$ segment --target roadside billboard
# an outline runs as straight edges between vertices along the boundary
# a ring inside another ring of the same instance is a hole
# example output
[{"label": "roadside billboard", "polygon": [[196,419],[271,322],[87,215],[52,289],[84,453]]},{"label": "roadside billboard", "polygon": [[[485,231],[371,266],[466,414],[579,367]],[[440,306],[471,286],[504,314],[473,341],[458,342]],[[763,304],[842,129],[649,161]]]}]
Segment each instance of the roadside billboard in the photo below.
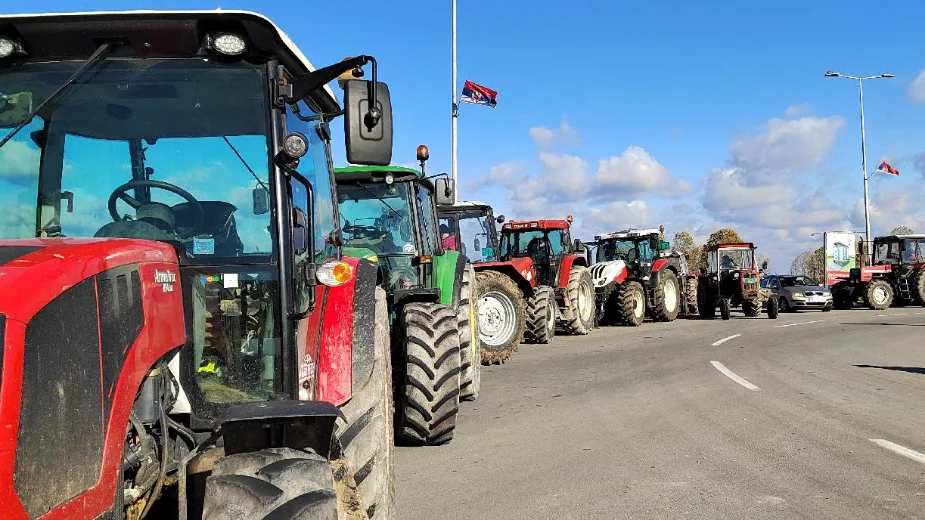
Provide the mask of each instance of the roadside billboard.
[{"label": "roadside billboard", "polygon": [[827,287],[837,282],[839,278],[847,278],[851,269],[856,267],[856,235],[852,232],[825,232],[824,237],[825,265],[825,284]]}]

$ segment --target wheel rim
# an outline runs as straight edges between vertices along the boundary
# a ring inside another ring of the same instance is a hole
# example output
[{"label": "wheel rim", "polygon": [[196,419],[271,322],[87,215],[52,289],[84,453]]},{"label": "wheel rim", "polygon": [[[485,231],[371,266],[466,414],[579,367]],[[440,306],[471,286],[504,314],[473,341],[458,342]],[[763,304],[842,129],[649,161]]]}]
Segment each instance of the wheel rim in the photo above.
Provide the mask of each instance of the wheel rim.
[{"label": "wheel rim", "polygon": [[677,308],[678,304],[678,291],[674,282],[669,282],[664,285],[663,294],[665,302],[665,308],[670,313],[674,312]]},{"label": "wheel rim", "polygon": [[887,294],[885,288],[880,286],[876,286],[872,292],[872,298],[876,304],[884,304],[887,299]]},{"label": "wheel rim", "polygon": [[639,318],[644,315],[644,299],[642,293],[639,291],[634,291],[634,309],[633,307],[635,317]]},{"label": "wheel rim", "polygon": [[580,285],[578,297],[578,310],[583,321],[587,321],[591,320],[593,309],[593,296],[590,284],[584,283]]},{"label": "wheel rim", "polygon": [[492,291],[482,296],[478,302],[479,337],[486,345],[494,347],[504,345],[515,331],[515,310],[513,302],[503,293]]}]

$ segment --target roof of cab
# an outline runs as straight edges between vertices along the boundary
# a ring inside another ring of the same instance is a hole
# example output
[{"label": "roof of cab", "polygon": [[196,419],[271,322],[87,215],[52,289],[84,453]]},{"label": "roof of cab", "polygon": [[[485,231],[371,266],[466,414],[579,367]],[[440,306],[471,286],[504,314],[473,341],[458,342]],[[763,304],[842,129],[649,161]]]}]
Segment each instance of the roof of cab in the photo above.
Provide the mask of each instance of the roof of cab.
[{"label": "roof of cab", "polygon": [[[7,23],[11,24],[57,18],[85,22],[97,19],[103,22],[142,17],[156,17],[187,16],[193,18],[234,18],[262,23],[273,30],[281,43],[309,73],[316,69],[284,31],[271,20],[265,16],[255,12],[242,10],[217,10],[135,10],[56,13],[14,14],[0,14],[0,25]],[[324,85],[323,90],[333,104],[340,106],[330,85]]]}]

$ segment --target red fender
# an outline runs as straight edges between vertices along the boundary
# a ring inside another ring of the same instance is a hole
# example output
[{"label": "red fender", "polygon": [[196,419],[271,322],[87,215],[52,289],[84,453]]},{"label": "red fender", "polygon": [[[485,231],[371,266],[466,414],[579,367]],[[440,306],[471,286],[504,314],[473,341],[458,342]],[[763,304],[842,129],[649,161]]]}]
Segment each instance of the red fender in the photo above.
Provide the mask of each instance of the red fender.
[{"label": "red fender", "polygon": [[566,255],[561,261],[559,269],[559,282],[558,287],[562,289],[567,288],[571,269],[575,261],[580,259],[584,261],[584,257],[580,255]]},{"label": "red fender", "polygon": [[653,263],[652,269],[652,273],[656,273],[659,271],[669,263],[667,259],[662,258],[657,260]]}]

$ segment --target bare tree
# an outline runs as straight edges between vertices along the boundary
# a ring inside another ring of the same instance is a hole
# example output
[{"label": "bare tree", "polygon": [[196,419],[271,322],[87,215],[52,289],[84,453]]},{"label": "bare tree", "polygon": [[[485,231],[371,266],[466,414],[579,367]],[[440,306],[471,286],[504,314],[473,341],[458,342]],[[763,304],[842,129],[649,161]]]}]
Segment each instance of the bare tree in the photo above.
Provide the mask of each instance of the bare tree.
[{"label": "bare tree", "polygon": [[890,234],[893,235],[903,235],[914,234],[914,231],[909,227],[903,225],[893,228]]}]

